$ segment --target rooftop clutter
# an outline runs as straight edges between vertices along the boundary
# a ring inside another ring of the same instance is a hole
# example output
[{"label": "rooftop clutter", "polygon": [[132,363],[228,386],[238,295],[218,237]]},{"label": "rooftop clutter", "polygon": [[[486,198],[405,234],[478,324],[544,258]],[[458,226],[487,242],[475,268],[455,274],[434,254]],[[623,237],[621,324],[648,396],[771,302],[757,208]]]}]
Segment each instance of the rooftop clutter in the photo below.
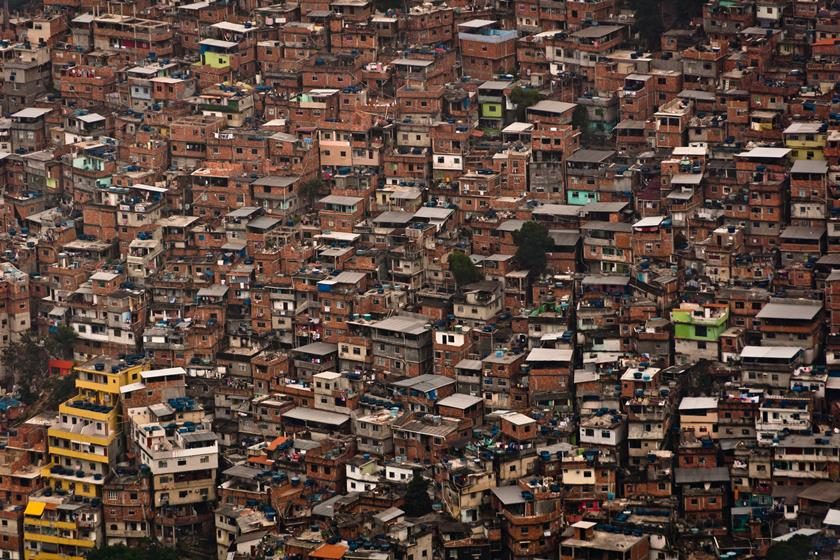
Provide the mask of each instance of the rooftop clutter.
[{"label": "rooftop clutter", "polygon": [[9,384],[0,396],[0,551],[10,558],[78,560],[98,548],[122,543],[139,550],[153,541],[208,559],[550,558],[557,560],[765,557],[774,547],[827,557],[835,552],[840,521],[840,336],[840,203],[840,85],[836,6],[823,0],[713,0],[695,9],[665,0],[656,16],[617,0],[519,1],[483,6],[461,2],[412,2],[389,9],[367,0],[265,4],[204,1],[177,5],[141,3],[119,10],[109,3],[44,0],[7,19],[0,32],[0,328],[0,349],[16,351],[33,338],[54,354],[40,376],[21,376],[9,358],[0,365]]}]

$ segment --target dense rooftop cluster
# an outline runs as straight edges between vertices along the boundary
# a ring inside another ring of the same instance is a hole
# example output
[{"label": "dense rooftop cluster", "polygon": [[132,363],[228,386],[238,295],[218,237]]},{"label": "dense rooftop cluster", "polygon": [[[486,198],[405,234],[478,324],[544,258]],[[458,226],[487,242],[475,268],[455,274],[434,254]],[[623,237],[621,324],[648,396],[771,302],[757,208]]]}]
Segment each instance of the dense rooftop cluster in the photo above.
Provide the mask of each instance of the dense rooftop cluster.
[{"label": "dense rooftop cluster", "polygon": [[[0,398],[0,554],[7,560],[79,560],[112,545],[177,547],[183,558],[297,560],[731,560],[769,555],[833,558],[840,526],[840,4],[826,0],[712,0],[692,15],[690,1],[510,0],[394,3],[352,0],[255,1],[44,0],[2,17],[0,56],[0,346],[7,385],[17,384]],[[52,359],[40,376],[21,377],[14,353],[75,335],[67,359]],[[50,403],[42,378],[64,379],[72,394]]]}]

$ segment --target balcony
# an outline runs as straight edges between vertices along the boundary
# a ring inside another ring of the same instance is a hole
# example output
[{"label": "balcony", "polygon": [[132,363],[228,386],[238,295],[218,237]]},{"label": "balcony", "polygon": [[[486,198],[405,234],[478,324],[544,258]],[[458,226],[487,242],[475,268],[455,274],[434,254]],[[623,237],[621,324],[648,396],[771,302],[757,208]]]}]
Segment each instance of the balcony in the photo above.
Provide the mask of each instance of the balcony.
[{"label": "balcony", "polygon": [[671,321],[676,323],[718,327],[723,325],[727,322],[729,315],[728,309],[721,310],[706,308],[700,309],[683,308],[671,310]]},{"label": "balcony", "polygon": [[779,477],[805,479],[828,479],[830,474],[827,468],[818,470],[816,469],[809,470],[795,469],[793,465],[786,465],[776,463],[773,467],[773,477]]},{"label": "balcony", "polygon": [[[27,541],[46,543],[64,546],[76,546],[74,547],[93,549],[96,545],[96,541],[95,536],[87,539],[76,538],[69,536],[64,536],[57,531],[45,530],[40,531],[24,531],[24,539]],[[61,558],[66,558],[63,554]]]},{"label": "balcony", "polygon": [[164,510],[159,512],[155,520],[158,523],[166,527],[190,526],[207,522],[212,520],[212,513],[201,513],[191,512],[187,513],[177,512],[167,512],[165,507]]},{"label": "balcony", "polygon": [[[60,412],[74,416],[104,421],[109,422],[116,418],[116,411],[114,407],[83,399],[84,398],[75,398],[67,401],[60,406]],[[98,388],[98,383],[93,385]]]},{"label": "balcony", "polygon": [[[92,485],[104,485],[105,478],[102,474],[79,470],[66,469],[58,465],[55,465],[49,468],[49,474],[50,478],[62,480],[72,483],[80,483]],[[58,469],[62,469],[60,472]]]},{"label": "balcony", "polygon": [[316,362],[310,360],[296,359],[294,361],[295,368],[298,368],[320,372],[320,371],[335,370],[336,366],[334,359],[322,359]]},{"label": "balcony", "polygon": [[[787,453],[783,448],[776,458],[779,461],[801,461],[813,463],[816,462],[840,462],[840,457],[836,454],[836,450],[825,450],[825,454],[819,453],[816,454],[812,453],[808,454],[798,453]],[[780,450],[778,447],[777,452]]]}]

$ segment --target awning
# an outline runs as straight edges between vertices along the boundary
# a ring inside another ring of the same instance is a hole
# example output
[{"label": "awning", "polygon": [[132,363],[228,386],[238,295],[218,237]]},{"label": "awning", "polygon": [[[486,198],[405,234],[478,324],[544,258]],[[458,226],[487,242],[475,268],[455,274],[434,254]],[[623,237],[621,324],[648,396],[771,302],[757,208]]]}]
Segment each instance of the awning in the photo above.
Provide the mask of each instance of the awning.
[{"label": "awning", "polygon": [[56,317],[64,317],[66,314],[68,310],[66,307],[58,306],[56,306],[52,308],[52,309],[48,314],[49,316]]},{"label": "awning", "polygon": [[28,516],[40,517],[43,513],[46,507],[46,503],[42,502],[33,501],[29,501],[27,505],[24,513]]}]

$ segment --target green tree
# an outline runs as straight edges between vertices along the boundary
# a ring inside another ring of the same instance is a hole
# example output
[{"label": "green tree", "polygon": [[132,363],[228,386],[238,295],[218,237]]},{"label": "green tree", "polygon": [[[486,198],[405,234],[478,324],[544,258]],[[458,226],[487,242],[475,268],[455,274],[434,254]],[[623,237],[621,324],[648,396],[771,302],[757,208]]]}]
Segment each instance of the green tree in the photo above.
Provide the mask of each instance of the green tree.
[{"label": "green tree", "polygon": [[683,26],[690,24],[691,20],[696,17],[701,16],[703,12],[703,6],[707,0],[663,0],[663,5],[667,7],[668,11],[676,16],[675,24]]},{"label": "green tree", "polygon": [[390,9],[399,10],[404,9],[405,5],[404,0],[375,0],[374,5],[377,11],[381,12],[385,12]]},{"label": "green tree", "polygon": [[121,544],[119,545],[107,546],[91,550],[87,555],[87,560],[178,560],[182,555],[174,548],[163,546],[156,542],[150,540],[142,546],[130,548]]},{"label": "green tree", "polygon": [[7,387],[18,382],[24,390],[34,392],[33,386],[48,373],[49,353],[43,341],[31,332],[25,332],[19,340],[9,344],[2,354],[2,361],[6,375],[5,380]]},{"label": "green tree", "polygon": [[50,382],[52,387],[45,401],[49,409],[57,409],[58,406],[76,394],[75,381],[75,377],[71,375],[66,377],[50,378]]},{"label": "green tree", "polygon": [[802,535],[796,535],[785,541],[774,543],[768,550],[766,556],[766,560],[806,560],[811,557],[812,549],[812,538]]},{"label": "green tree", "polygon": [[535,275],[539,275],[545,270],[547,259],[546,253],[554,247],[554,242],[545,226],[537,222],[530,221],[524,223],[522,227],[518,232],[514,232],[514,240],[518,248],[515,256],[519,265]]},{"label": "green tree", "polygon": [[429,481],[422,476],[422,472],[418,469],[415,469],[412,478],[407,487],[403,509],[408,517],[419,517],[432,512],[432,502],[428,492]]},{"label": "green tree", "polygon": [[581,144],[585,146],[591,143],[590,125],[589,114],[585,106],[577,103],[572,115],[572,125],[575,130],[579,130],[581,133]]},{"label": "green tree", "polygon": [[631,4],[635,11],[635,24],[643,46],[649,50],[659,50],[661,40],[661,36],[664,30],[661,14],[660,0],[634,0]]},{"label": "green tree", "polygon": [[13,385],[17,385],[20,400],[30,405],[38,400],[42,394],[46,394],[44,402],[53,408],[74,394],[75,390],[73,377],[61,378],[50,376],[49,358],[72,359],[74,345],[77,337],[75,331],[63,325],[44,339],[30,331],[23,334],[19,340],[11,343],[0,355],[5,374],[4,383],[7,389],[11,389]]},{"label": "green tree", "polygon": [[322,193],[324,186],[324,181],[320,178],[315,178],[307,181],[302,184],[300,190],[300,194],[304,203],[307,207],[311,208]]},{"label": "green tree", "polygon": [[55,358],[67,360],[73,359],[74,353],[74,348],[77,338],[77,334],[73,329],[66,325],[60,325],[55,332],[49,335],[46,341],[47,348],[51,356]]},{"label": "green tree", "polygon": [[480,281],[483,277],[481,273],[472,261],[469,256],[461,252],[453,252],[449,257],[448,261],[449,265],[449,269],[455,279],[456,283],[459,287],[475,282]]},{"label": "green tree", "polygon": [[526,110],[540,101],[542,97],[538,90],[531,88],[525,88],[517,86],[512,89],[510,99],[511,101],[516,107],[515,113],[517,121],[525,122],[526,118]]}]

